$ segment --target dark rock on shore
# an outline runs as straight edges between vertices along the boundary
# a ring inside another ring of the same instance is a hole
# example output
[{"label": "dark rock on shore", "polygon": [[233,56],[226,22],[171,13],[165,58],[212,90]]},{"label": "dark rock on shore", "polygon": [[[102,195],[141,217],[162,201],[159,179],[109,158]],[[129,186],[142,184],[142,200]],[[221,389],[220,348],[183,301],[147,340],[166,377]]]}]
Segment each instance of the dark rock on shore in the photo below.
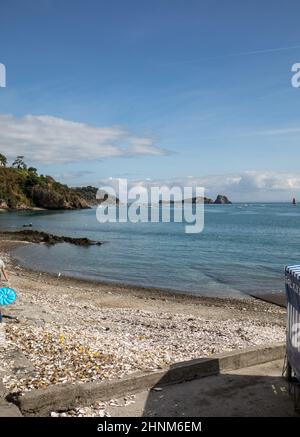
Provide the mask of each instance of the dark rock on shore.
[{"label": "dark rock on shore", "polygon": [[23,230],[19,231],[8,231],[0,233],[0,238],[9,238],[36,243],[45,243],[49,245],[54,245],[58,243],[62,243],[64,242],[75,245],[80,246],[88,246],[97,245],[99,246],[103,243],[96,241],[94,241],[84,237],[80,238],[71,237],[63,236],[59,236],[44,232],[40,231],[30,230]]}]

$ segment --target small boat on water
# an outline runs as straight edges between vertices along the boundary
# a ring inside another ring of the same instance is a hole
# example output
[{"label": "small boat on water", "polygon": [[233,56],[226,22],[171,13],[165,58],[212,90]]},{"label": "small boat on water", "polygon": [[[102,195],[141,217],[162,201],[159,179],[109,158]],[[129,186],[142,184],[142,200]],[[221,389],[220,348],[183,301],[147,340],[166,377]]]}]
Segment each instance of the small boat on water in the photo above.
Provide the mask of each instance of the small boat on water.
[{"label": "small boat on water", "polygon": [[292,202],[293,206],[296,206],[296,200],[294,197]]}]

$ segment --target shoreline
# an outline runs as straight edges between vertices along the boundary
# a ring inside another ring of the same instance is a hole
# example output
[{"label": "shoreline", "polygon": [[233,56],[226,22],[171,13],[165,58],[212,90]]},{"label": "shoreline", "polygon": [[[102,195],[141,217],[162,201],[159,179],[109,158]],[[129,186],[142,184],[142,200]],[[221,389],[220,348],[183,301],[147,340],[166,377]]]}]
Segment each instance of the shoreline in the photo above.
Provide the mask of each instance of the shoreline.
[{"label": "shoreline", "polygon": [[[165,292],[164,290],[118,284],[101,283],[57,276],[47,273],[37,272],[21,267],[10,255],[11,250],[21,244],[32,244],[15,241],[0,241],[0,253],[7,265],[10,276],[10,285],[18,292],[15,304],[2,309],[4,316],[18,317],[19,324],[13,319],[5,319],[7,347],[0,349],[0,373],[8,392],[25,391],[66,382],[82,382],[120,378],[138,371],[153,371],[174,363],[195,358],[208,357],[213,354],[281,341],[285,339],[285,309],[254,299],[243,299],[204,297]],[[15,366],[14,355],[24,364]]]},{"label": "shoreline", "polygon": [[[204,294],[186,291],[186,290],[155,286],[124,282],[115,280],[106,280],[87,278],[68,275],[60,275],[60,281],[64,280],[66,281],[75,282],[83,286],[94,286],[98,285],[104,287],[111,287],[132,293],[136,292],[140,295],[142,293],[146,293],[154,296],[161,297],[167,296],[176,297],[183,300],[192,299],[190,300],[200,299],[201,301],[205,300],[214,305],[218,302],[221,304],[225,301],[238,301],[245,302],[253,299],[267,302],[278,306],[285,307],[285,296],[283,292],[271,292],[256,294],[250,294],[239,291],[239,295],[238,297],[222,295],[211,296]],[[2,244],[8,246],[8,254],[12,264],[25,270],[33,274],[48,276],[53,279],[57,279],[57,275],[55,273],[44,270],[36,270],[23,264],[15,258],[11,252],[15,249],[21,246],[27,245],[44,244],[32,241],[8,239],[10,240],[2,240]],[[276,297],[273,300],[272,296]]]},{"label": "shoreline", "polygon": [[68,275],[63,275],[58,278],[57,274],[44,270],[36,270],[24,265],[15,258],[11,252],[18,247],[25,245],[34,245],[39,243],[21,240],[5,240],[0,243],[0,253],[1,251],[1,246],[6,246],[6,254],[10,257],[10,262],[14,267],[22,269],[33,275],[49,277],[49,279],[68,282],[72,285],[87,286],[97,286],[107,288],[112,288],[118,291],[127,292],[131,295],[134,294],[145,297],[145,293],[151,297],[160,298],[175,298],[181,301],[192,300],[190,301],[199,300],[204,301],[208,304],[216,305],[218,302],[221,306],[225,301],[232,302],[243,302],[256,299],[256,296],[240,292],[242,297],[216,296],[211,296],[192,293],[183,290],[164,287],[147,286],[143,285],[112,280],[99,280]]}]

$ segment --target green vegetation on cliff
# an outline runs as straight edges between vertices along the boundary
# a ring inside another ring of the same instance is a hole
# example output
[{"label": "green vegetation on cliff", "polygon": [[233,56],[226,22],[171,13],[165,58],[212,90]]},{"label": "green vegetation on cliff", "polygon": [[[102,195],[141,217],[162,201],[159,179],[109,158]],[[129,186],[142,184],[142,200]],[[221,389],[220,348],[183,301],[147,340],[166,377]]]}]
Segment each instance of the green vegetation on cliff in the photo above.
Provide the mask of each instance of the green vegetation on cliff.
[{"label": "green vegetation on cliff", "polygon": [[28,168],[19,161],[15,163],[15,167],[8,168],[4,166],[0,167],[0,208],[9,209],[29,209],[35,207],[49,209],[74,209],[89,208],[89,203],[85,198],[81,196],[73,189],[56,181],[49,176],[38,175],[36,169],[32,167]]},{"label": "green vegetation on cliff", "polygon": [[98,189],[92,186],[87,186],[85,187],[78,187],[74,188],[74,190],[78,196],[83,198],[91,205],[96,205],[104,202],[107,204],[119,204],[119,200],[118,198],[111,195],[110,195],[103,190],[102,189]]},{"label": "green vegetation on cliff", "polygon": [[88,186],[84,187],[77,187],[73,189],[78,196],[85,199],[86,201],[92,205],[98,203],[96,198],[98,190],[98,189],[92,186]]}]

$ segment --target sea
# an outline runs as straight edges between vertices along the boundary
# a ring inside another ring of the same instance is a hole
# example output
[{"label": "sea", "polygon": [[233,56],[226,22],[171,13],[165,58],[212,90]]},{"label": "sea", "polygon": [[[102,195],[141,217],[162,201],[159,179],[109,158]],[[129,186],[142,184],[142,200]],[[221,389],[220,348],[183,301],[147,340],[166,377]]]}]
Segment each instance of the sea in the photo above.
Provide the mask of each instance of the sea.
[{"label": "sea", "polygon": [[28,245],[19,247],[12,252],[16,260],[24,266],[35,270],[92,280],[166,289],[187,294],[217,297],[241,297],[284,291],[284,265],[300,263],[300,206],[293,206],[287,203],[241,203],[228,205],[205,205],[205,224],[203,232],[196,234],[185,234],[185,223],[170,222],[148,223],[98,223],[96,216],[96,209],[69,211],[4,212],[0,214],[0,228],[8,230],[22,229],[23,225],[32,223],[34,229],[65,236],[84,237],[103,242],[101,246],[80,247],[64,243],[53,246],[41,245]]}]

